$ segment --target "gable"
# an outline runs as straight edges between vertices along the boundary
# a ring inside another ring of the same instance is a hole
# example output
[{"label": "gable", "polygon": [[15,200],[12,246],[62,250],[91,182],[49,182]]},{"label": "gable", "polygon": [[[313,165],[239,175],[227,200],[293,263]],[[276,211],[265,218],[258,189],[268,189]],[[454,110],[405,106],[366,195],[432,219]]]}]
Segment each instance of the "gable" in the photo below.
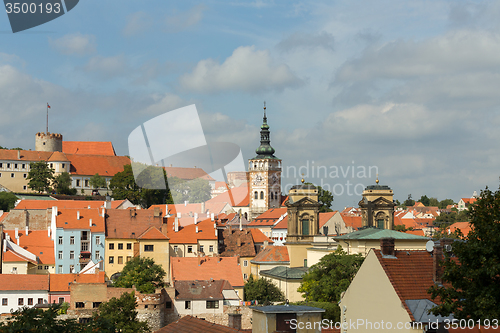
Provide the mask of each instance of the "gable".
[{"label": "gable", "polygon": [[286,202],[287,207],[318,207],[322,205],[318,202],[311,199],[307,197],[304,197],[297,201],[292,203],[289,201]]}]

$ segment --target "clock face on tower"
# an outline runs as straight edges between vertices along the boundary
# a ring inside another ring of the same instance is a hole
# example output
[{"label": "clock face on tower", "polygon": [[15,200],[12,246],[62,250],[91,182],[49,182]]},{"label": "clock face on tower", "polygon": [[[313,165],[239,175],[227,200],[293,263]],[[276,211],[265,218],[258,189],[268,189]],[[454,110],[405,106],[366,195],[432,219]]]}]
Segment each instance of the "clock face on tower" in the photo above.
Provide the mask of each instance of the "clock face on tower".
[{"label": "clock face on tower", "polygon": [[253,180],[253,184],[256,185],[261,185],[263,182],[263,178],[260,174],[256,174],[255,176],[254,174]]},{"label": "clock face on tower", "polygon": [[270,176],[271,185],[272,183],[273,185],[278,183],[279,179],[279,178],[278,174],[274,173]]}]

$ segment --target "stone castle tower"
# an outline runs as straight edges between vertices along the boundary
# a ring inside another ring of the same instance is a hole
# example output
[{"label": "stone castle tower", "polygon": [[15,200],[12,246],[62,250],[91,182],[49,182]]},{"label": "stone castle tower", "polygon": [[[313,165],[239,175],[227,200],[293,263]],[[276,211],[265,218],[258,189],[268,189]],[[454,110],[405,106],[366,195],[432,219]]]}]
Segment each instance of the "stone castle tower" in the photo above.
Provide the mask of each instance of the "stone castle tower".
[{"label": "stone castle tower", "polygon": [[46,132],[48,133],[42,132],[37,132],[35,139],[35,150],[37,151],[54,152],[59,151],[57,152],[62,152],[62,138],[63,140],[62,134],[54,133]]}]

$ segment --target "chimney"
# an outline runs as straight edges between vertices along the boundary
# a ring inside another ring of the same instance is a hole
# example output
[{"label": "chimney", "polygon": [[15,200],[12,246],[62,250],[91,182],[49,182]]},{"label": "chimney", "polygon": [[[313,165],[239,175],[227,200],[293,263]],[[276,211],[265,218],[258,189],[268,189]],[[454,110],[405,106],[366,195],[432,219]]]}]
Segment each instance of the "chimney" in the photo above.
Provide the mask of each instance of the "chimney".
[{"label": "chimney", "polygon": [[395,239],[391,237],[387,237],[385,238],[381,238],[380,241],[380,247],[382,255],[387,256],[394,256],[395,254]]},{"label": "chimney", "polygon": [[154,207],[154,217],[159,217],[160,215],[160,208],[158,207]]},{"label": "chimney", "polygon": [[102,208],[102,217],[105,217],[105,208]]},{"label": "chimney", "polygon": [[241,240],[239,235],[238,234],[237,241],[237,246],[240,247],[241,247]]},{"label": "chimney", "polygon": [[135,217],[136,215],[136,207],[134,207],[130,209],[130,217]]},{"label": "chimney", "polygon": [[29,232],[29,228],[27,224],[25,227],[25,235],[27,236]]},{"label": "chimney", "polygon": [[214,213],[211,213],[211,221],[214,221]]},{"label": "chimney", "polygon": [[168,218],[169,213],[168,208],[168,204],[166,204],[165,207],[165,211],[164,216],[167,216]]},{"label": "chimney", "polygon": [[242,231],[242,226],[241,213],[239,216],[239,230]]},{"label": "chimney", "polygon": [[179,224],[178,217],[175,217],[174,226],[174,231],[177,232],[178,232],[179,228]]},{"label": "chimney", "polygon": [[210,218],[210,213],[208,209],[206,213],[207,214],[207,218]]},{"label": "chimney", "polygon": [[201,205],[201,209],[200,213],[205,213],[205,202],[202,202]]},{"label": "chimney", "polygon": [[20,150],[17,150],[17,159],[20,160]]},{"label": "chimney", "polygon": [[198,266],[201,266],[201,258],[199,252],[197,255],[198,262]]},{"label": "chimney", "polygon": [[240,313],[229,313],[228,316],[228,326],[237,330],[241,330],[242,326],[241,322],[242,320],[242,314]]},{"label": "chimney", "polygon": [[111,201],[105,201],[105,203],[104,208],[109,209],[111,209]]},{"label": "chimney", "polygon": [[185,202],[184,200],[185,207],[186,207],[188,203],[187,199]]},{"label": "chimney", "polygon": [[16,226],[15,231],[15,238],[18,239],[19,238],[18,229]]},{"label": "chimney", "polygon": [[196,233],[200,232],[199,231],[198,226],[196,226]]},{"label": "chimney", "polygon": [[194,215],[194,224],[196,225],[198,223],[197,218],[198,220],[198,215],[196,212]]},{"label": "chimney", "polygon": [[179,218],[181,218],[181,214],[179,211],[177,214],[178,219]]},{"label": "chimney", "polygon": [[80,218],[80,211],[77,211],[77,220],[81,219]]},{"label": "chimney", "polygon": [[92,206],[88,205],[87,209],[91,209],[91,207]]},{"label": "chimney", "polygon": [[214,228],[215,230],[217,226],[215,222],[214,223]]},{"label": "chimney", "polygon": [[215,229],[215,236],[218,237],[218,229]]},{"label": "chimney", "polygon": [[92,219],[89,219],[89,227],[92,227]]}]

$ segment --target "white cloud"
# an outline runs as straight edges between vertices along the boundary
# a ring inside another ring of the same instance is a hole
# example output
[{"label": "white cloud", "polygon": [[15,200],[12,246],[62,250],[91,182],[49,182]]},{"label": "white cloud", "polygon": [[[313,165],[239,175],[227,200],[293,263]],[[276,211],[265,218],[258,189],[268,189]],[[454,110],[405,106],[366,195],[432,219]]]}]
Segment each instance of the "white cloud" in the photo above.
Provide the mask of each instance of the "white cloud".
[{"label": "white cloud", "polygon": [[184,88],[195,91],[208,93],[229,90],[233,90],[251,92],[260,92],[272,90],[280,91],[287,87],[296,87],[302,84],[302,80],[295,75],[286,64],[280,64],[273,60],[268,50],[255,50],[254,46],[249,47],[239,47],[221,64],[212,59],[201,60],[194,69],[192,73],[183,75],[180,79],[180,83]]},{"label": "white cloud", "polygon": [[73,34],[68,34],[60,38],[53,40],[49,37],[49,43],[59,52],[63,54],[68,54],[84,55],[91,54],[96,52],[96,39],[94,35],[84,35],[80,33]]},{"label": "white cloud", "polygon": [[148,30],[152,25],[152,18],[147,14],[145,12],[139,11],[128,16],[127,19],[126,24],[122,31],[123,35],[127,36],[127,37],[140,34]]},{"label": "white cloud", "polygon": [[203,17],[203,13],[207,8],[205,5],[202,4],[195,6],[184,12],[175,13],[175,15],[167,16],[165,20],[165,25],[168,32],[177,32],[182,31],[193,26],[197,24],[201,21]]},{"label": "white cloud", "polygon": [[94,73],[100,77],[108,79],[118,76],[126,74],[129,67],[125,58],[123,55],[120,55],[108,57],[104,57],[99,55],[91,58],[85,66],[83,67],[85,71]]},{"label": "white cloud", "polygon": [[283,40],[277,44],[277,49],[284,51],[290,51],[298,48],[301,49],[306,49],[323,48],[329,50],[334,50],[334,36],[327,32],[323,31],[318,33],[308,33],[296,32]]},{"label": "white cloud", "polygon": [[168,93],[163,94],[156,94],[149,96],[152,100],[152,104],[147,107],[141,111],[141,113],[154,116],[162,114],[167,112],[172,111],[188,104],[188,103],[178,96],[174,94]]}]

